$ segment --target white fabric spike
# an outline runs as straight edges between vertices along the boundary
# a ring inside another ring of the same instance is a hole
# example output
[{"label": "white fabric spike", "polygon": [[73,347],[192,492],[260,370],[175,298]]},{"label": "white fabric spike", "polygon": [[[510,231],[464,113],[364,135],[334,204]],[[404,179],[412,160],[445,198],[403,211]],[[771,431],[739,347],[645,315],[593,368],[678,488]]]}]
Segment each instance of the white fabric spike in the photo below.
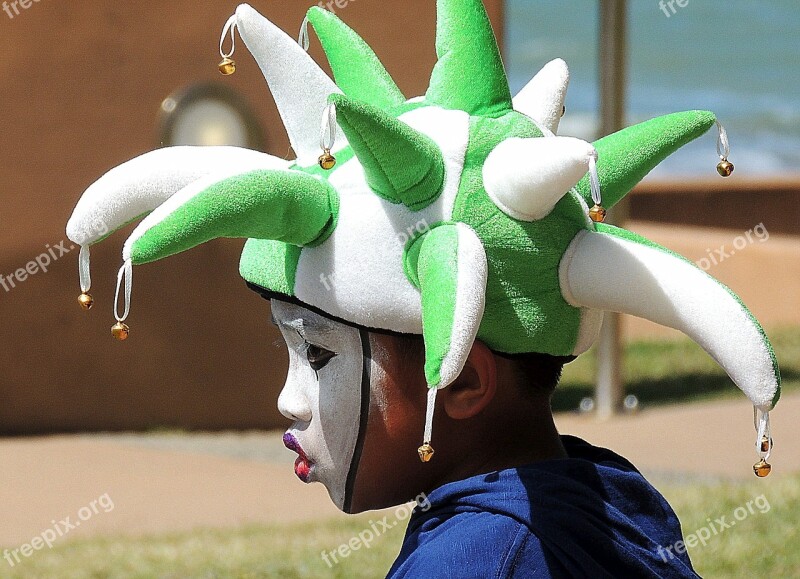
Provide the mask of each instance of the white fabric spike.
[{"label": "white fabric spike", "polygon": [[69,239],[78,245],[89,246],[128,223],[150,212],[172,196],[176,192],[197,179],[212,174],[231,175],[260,168],[287,168],[291,163],[264,153],[233,147],[196,147],[180,146],[159,149],[137,157],[111,170],[94,183],[84,192],[67,225],[66,232]]},{"label": "white fabric spike", "polygon": [[513,102],[514,109],[530,117],[548,129],[553,133],[557,133],[565,102],[569,81],[569,71],[566,63],[561,59],[555,59],[544,66],[524,88],[514,97]]},{"label": "white fabric spike", "polygon": [[485,248],[474,230],[464,223],[455,223],[458,234],[457,263],[457,279],[453,321],[450,340],[450,349],[442,360],[440,372],[441,380],[437,387],[443,388],[455,381],[462,372],[477,335],[484,313],[486,288],[488,277],[488,263]]},{"label": "white fabric spike", "polygon": [[748,312],[726,287],[695,266],[661,249],[626,240],[609,234],[580,231],[561,260],[560,280],[563,297],[570,305],[630,314],[679,330],[691,338],[713,357],[759,410],[766,412],[772,408],[772,402],[780,387],[766,340]]},{"label": "white fabric spike", "polygon": [[489,155],[483,169],[484,187],[490,197],[501,210],[512,218],[524,221],[534,221],[546,217],[561,198],[569,192],[588,171],[590,159],[596,156],[596,151],[590,143],[572,137],[529,138],[512,138],[501,142]]},{"label": "white fabric spike", "polygon": [[[329,95],[342,92],[298,43],[247,4],[241,4],[236,11],[238,29],[240,36],[256,60],[269,86],[288,134],[290,142],[297,156],[297,163],[303,165],[314,165],[319,157],[319,118],[327,104]],[[338,126],[336,140],[339,149],[348,143]]]},{"label": "white fabric spike", "polygon": [[212,174],[217,175],[221,178],[246,171],[264,168],[286,169],[291,163],[264,153],[233,147],[199,147],[180,146],[159,149],[137,157],[111,170],[95,182],[84,192],[67,224],[66,232],[69,239],[81,247],[79,258],[79,274],[82,293],[88,292],[91,286],[89,247],[112,232],[154,210],[187,185]]},{"label": "white fabric spike", "polygon": [[[238,172],[212,173],[192,182],[173,195],[139,222],[123,245],[122,256],[124,260],[130,260],[133,244],[148,231],[165,220],[176,211],[195,197],[224,179],[249,172],[259,168],[249,167]],[[288,167],[284,165],[279,167],[265,167],[268,169],[288,171]]]}]

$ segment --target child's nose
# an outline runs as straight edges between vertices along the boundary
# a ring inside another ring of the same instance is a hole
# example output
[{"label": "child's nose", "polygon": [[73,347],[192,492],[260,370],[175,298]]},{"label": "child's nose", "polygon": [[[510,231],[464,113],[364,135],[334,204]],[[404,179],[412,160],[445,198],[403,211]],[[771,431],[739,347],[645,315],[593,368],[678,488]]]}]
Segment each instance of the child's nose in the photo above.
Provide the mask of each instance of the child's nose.
[{"label": "child's nose", "polygon": [[312,417],[311,406],[307,398],[303,393],[297,381],[293,379],[291,371],[278,399],[278,408],[282,415],[293,421],[310,422]]}]

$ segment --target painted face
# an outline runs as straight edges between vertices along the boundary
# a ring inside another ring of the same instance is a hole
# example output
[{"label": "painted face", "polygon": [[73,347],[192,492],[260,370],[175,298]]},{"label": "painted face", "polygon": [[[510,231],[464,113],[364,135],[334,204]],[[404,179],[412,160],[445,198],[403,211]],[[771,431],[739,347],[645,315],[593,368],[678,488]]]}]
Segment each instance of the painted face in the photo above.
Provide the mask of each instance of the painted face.
[{"label": "painted face", "polygon": [[272,300],[272,313],[287,345],[289,354],[289,369],[286,382],[278,400],[278,407],[281,413],[294,422],[284,436],[284,445],[299,454],[294,468],[297,476],[306,483],[321,482],[338,508],[349,511],[369,410],[370,384],[370,347],[367,333],[350,326],[334,321],[294,304]]}]

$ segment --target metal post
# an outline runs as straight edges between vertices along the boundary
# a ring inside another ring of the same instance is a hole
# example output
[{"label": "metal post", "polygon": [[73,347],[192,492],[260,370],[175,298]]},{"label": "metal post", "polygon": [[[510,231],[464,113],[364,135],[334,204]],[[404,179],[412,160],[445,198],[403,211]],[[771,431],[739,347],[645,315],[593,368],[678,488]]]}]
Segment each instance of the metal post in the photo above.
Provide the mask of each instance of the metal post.
[{"label": "metal post", "polygon": [[[627,25],[627,0],[599,0],[599,65],[600,79],[601,137],[624,128],[626,103]],[[597,369],[596,402],[597,416],[602,419],[608,418],[622,409],[624,390],[621,368],[622,355],[621,338],[621,315],[614,313],[606,313],[601,331],[597,353]],[[622,224],[628,217],[628,203],[623,199],[609,214],[609,220],[618,225]]]}]

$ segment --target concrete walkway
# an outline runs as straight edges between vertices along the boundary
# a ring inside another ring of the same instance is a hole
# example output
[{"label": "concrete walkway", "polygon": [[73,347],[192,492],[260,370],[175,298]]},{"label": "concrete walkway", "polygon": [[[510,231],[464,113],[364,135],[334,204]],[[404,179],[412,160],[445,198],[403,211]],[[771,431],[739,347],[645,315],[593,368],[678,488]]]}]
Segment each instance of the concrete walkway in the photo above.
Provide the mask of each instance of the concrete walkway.
[{"label": "concrete walkway", "polygon": [[[234,458],[201,452],[203,441],[210,437],[197,436],[195,448],[178,448],[173,437],[162,438],[160,446],[157,437],[144,435],[141,446],[132,436],[114,437],[62,436],[0,440],[0,462],[3,466],[0,487],[0,545],[17,547],[69,516],[70,523],[81,522],[78,527],[69,531],[69,537],[114,533],[137,534],[186,530],[201,526],[226,528],[249,523],[277,523],[307,521],[319,517],[327,518],[338,514],[321,485],[306,486],[295,477],[292,467],[294,457],[288,450],[282,462],[266,462],[257,458]],[[85,521],[80,521],[79,511],[93,502],[98,501],[98,512]],[[280,440],[279,434],[264,434],[265,447]],[[107,494],[113,503],[113,511],[103,508],[109,499],[97,500]],[[235,447],[235,435],[227,436],[231,448]]]},{"label": "concrete walkway", "polygon": [[[91,535],[156,533],[187,530],[196,527],[228,528],[250,523],[285,523],[340,516],[321,485],[305,486],[293,476],[293,454],[281,448],[280,433],[252,433],[248,434],[178,435],[61,436],[34,438],[0,439],[0,546],[14,548],[61,524],[69,516],[69,539]],[[754,463],[752,410],[744,399],[648,410],[602,423],[585,416],[566,414],[556,417],[561,432],[578,435],[598,445],[607,446],[624,455],[657,480],[712,478],[754,479],[750,466]],[[774,472],[763,484],[800,469],[800,393],[784,396],[772,418],[775,449],[772,460]]]},{"label": "concrete walkway", "polygon": [[[560,433],[579,436],[599,446],[610,448],[632,461],[643,473],[658,480],[674,480],[721,479],[744,480],[755,479],[751,466],[756,460],[752,405],[743,397],[729,400],[662,407],[616,418],[602,423],[591,416],[572,414],[558,414],[556,420]],[[773,472],[766,481],[800,471],[800,392],[782,396],[770,418],[774,445],[771,461]]]}]

